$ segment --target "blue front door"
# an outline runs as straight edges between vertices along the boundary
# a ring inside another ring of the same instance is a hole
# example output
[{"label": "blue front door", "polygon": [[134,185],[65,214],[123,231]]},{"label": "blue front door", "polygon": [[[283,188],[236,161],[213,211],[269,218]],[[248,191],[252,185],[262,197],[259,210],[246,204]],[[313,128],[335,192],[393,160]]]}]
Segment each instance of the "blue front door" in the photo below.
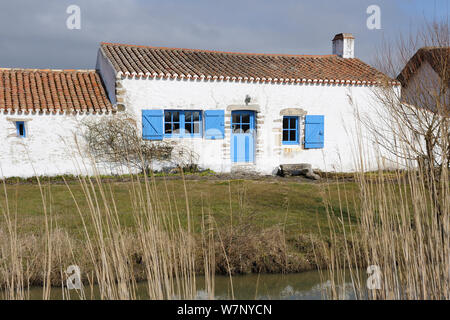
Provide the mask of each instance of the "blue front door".
[{"label": "blue front door", "polygon": [[231,128],[231,158],[233,162],[254,162],[254,142],[255,126],[254,111],[232,111]]}]

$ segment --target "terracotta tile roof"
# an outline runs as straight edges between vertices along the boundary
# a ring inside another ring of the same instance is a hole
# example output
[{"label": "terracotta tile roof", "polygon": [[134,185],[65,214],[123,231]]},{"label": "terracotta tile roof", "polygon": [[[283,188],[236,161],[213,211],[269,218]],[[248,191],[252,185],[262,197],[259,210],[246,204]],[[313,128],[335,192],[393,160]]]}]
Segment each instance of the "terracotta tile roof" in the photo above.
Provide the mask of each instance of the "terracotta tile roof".
[{"label": "terracotta tile roof", "polygon": [[0,110],[7,111],[11,110],[28,112],[37,111],[51,111],[55,112],[70,111],[87,111],[91,112],[106,111],[112,111],[112,106],[108,99],[104,89],[99,74],[94,70],[50,70],[28,69],[18,69],[0,68]]},{"label": "terracotta tile roof", "polygon": [[239,80],[244,81],[295,82],[355,83],[362,84],[377,82],[385,76],[380,72],[356,58],[346,59],[333,55],[297,55],[238,53],[190,49],[170,48],[102,43],[101,50],[106,57],[110,60],[118,76],[127,76],[176,77],[196,79],[215,79],[233,81]]},{"label": "terracotta tile roof", "polygon": [[428,62],[437,74],[443,79],[448,81],[448,85],[450,88],[450,47],[423,47],[417,51],[414,55],[408,62],[405,66],[402,71],[397,78],[402,84],[402,86],[406,86],[411,76],[419,69],[423,62]]}]

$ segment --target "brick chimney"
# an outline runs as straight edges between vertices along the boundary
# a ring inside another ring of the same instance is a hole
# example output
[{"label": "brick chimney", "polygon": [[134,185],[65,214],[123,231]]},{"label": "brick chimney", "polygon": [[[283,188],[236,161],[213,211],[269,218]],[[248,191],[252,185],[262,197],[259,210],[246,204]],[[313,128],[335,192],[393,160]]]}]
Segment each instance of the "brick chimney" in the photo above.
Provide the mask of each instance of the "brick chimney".
[{"label": "brick chimney", "polygon": [[354,58],[354,36],[350,33],[342,33],[335,35],[335,36],[332,41],[332,53],[337,55],[343,58]]}]

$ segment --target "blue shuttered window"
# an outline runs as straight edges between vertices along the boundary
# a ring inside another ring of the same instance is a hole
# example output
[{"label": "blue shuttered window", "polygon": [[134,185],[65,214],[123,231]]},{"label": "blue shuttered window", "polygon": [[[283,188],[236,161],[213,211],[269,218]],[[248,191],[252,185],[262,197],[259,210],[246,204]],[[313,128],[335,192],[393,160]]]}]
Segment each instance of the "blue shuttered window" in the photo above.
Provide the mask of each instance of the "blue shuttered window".
[{"label": "blue shuttered window", "polygon": [[202,131],[202,112],[197,110],[192,110],[187,111],[181,110],[165,110],[164,113],[164,136],[170,138],[175,137],[179,138],[186,137],[201,137]]},{"label": "blue shuttered window", "polygon": [[308,149],[315,149],[324,147],[324,115],[306,115],[305,118],[305,143],[304,147]]},{"label": "blue shuttered window", "polygon": [[142,129],[143,139],[148,140],[162,140],[164,135],[164,126],[163,128],[164,120],[164,114],[163,110],[142,110]]},{"label": "blue shuttered window", "polygon": [[296,116],[284,116],[283,119],[283,136],[282,140],[283,144],[288,145],[295,145],[299,144],[299,123],[298,119],[300,119]]},{"label": "blue shuttered window", "polygon": [[203,113],[199,110],[142,110],[142,131],[143,139],[148,140],[161,140],[165,137],[170,138],[197,137],[202,137],[203,131],[203,120],[205,123],[205,139],[223,139],[225,134],[224,119],[224,110],[208,110]]},{"label": "blue shuttered window", "polygon": [[225,119],[224,110],[208,110],[204,112],[205,117],[205,139],[223,139],[225,135]]}]

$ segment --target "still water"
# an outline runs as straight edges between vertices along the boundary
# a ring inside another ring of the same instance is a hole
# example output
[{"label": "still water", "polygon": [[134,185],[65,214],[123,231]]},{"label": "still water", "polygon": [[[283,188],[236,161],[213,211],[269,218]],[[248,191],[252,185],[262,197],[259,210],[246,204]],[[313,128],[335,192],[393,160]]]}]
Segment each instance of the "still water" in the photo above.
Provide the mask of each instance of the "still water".
[{"label": "still water", "polygon": [[[263,274],[239,275],[232,278],[235,299],[276,299],[299,300],[303,299],[314,300],[327,298],[327,290],[331,286],[328,280],[323,278],[323,283],[321,284],[320,272],[316,271],[311,271],[293,274]],[[228,276],[215,276],[215,299],[232,299],[230,279]],[[204,281],[204,277],[197,277],[197,299],[207,299],[208,296],[205,290]],[[350,282],[343,288],[341,298],[346,299],[354,299],[354,295]],[[30,289],[30,299],[42,299],[42,288],[35,288]],[[140,299],[146,299],[146,283],[138,283],[138,295]],[[52,288],[51,293],[51,299],[63,299],[62,289],[58,288]],[[98,291],[96,287],[91,294],[90,288],[85,288],[87,299],[98,298]],[[70,294],[72,299],[76,298],[76,292]]]}]

